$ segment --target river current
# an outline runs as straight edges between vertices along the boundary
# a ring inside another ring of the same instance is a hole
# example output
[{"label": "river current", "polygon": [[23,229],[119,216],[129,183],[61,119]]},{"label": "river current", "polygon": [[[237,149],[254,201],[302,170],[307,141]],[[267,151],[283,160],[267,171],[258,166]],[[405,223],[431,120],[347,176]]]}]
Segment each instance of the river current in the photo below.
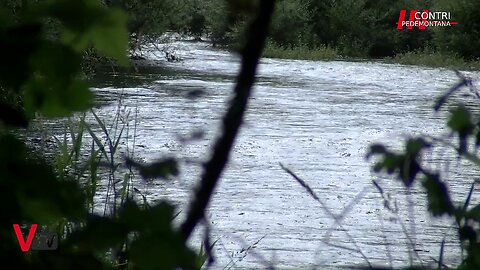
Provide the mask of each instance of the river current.
[{"label": "river current", "polygon": [[[451,220],[431,217],[426,208],[424,191],[418,182],[409,192],[394,178],[372,172],[370,163],[365,157],[370,144],[381,142],[398,149],[409,135],[446,133],[445,120],[447,112],[434,113],[433,104],[438,97],[459,80],[451,70],[398,65],[379,62],[317,61],[263,59],[244,123],[232,153],[231,159],[213,198],[208,214],[216,258],[215,269],[261,268],[267,261],[280,268],[305,267],[334,267],[371,264],[397,267],[411,264],[430,264],[439,256],[441,241],[445,239],[445,263],[458,264],[459,245]],[[220,129],[221,119],[231,97],[236,74],[239,69],[239,57],[229,52],[213,48],[206,43],[178,41],[170,45],[183,60],[179,62],[167,62],[159,51],[146,52],[150,67],[139,67],[136,72],[110,69],[96,78],[94,91],[101,102],[94,111],[104,120],[113,119],[118,109],[128,112],[129,133],[121,147],[135,150],[135,158],[151,161],[159,157],[172,156],[180,160],[180,175],[172,181],[144,181],[137,177],[133,183],[152,203],[166,198],[184,210],[189,197],[200,176],[202,162],[209,158],[211,147]],[[444,149],[427,153],[424,159],[446,176],[455,201],[461,203],[465,198],[477,169],[456,159]],[[288,174],[280,168],[280,163],[294,172],[310,186],[324,204],[318,203]],[[384,202],[372,180],[377,181],[398,209],[397,215],[384,207]],[[179,139],[201,131],[205,136],[194,141]],[[469,96],[455,95],[452,101],[471,100]],[[99,206],[106,191],[104,187],[99,193]],[[201,231],[191,245],[198,247]],[[479,202],[479,196],[474,193],[473,202]],[[334,222],[333,215],[337,216],[341,226]],[[477,78],[479,73],[465,73]],[[444,168],[446,163],[450,165],[447,173]]]}]

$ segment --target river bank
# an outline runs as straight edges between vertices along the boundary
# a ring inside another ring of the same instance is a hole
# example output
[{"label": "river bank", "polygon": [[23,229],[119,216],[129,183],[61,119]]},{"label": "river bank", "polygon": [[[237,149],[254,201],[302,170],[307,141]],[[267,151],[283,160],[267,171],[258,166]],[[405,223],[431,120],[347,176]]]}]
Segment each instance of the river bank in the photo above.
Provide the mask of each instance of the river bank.
[{"label": "river bank", "polygon": [[391,57],[379,58],[369,58],[365,55],[361,56],[361,52],[359,52],[360,56],[356,57],[346,56],[341,53],[337,48],[329,46],[322,46],[315,48],[310,48],[306,46],[300,46],[287,49],[276,45],[272,43],[268,43],[264,51],[263,56],[267,58],[289,59],[321,61],[322,60],[329,61],[333,60],[350,61],[380,61],[388,63],[397,64],[416,66],[420,66],[461,70],[468,70],[473,71],[480,70],[480,61],[467,61],[460,57],[455,55],[451,55],[433,51],[428,49],[401,53]]}]

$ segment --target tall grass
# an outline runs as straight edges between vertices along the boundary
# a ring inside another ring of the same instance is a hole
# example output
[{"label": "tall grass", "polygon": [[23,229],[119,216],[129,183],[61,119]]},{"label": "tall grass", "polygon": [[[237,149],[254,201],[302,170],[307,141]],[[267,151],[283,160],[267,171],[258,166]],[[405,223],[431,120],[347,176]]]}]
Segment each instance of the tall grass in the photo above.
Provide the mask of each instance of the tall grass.
[{"label": "tall grass", "polygon": [[[150,207],[150,202],[146,195],[134,185],[135,174],[130,166],[123,166],[125,159],[133,159],[135,155],[135,139],[137,135],[138,117],[138,105],[132,110],[123,105],[122,96],[119,97],[114,117],[106,122],[98,113],[92,110],[77,117],[68,118],[65,122],[62,134],[54,136],[55,147],[52,159],[55,170],[62,181],[74,180],[79,182],[83,187],[87,200],[85,207],[89,213],[106,216],[114,216],[118,214],[119,207],[129,199],[139,201],[145,210]],[[119,260],[117,255],[125,252],[130,248],[128,239],[122,246],[116,247],[107,252],[102,259],[110,262],[115,268],[124,269],[130,269],[127,261]],[[212,250],[216,242],[205,241],[198,249],[196,262],[196,269],[201,269],[206,263],[212,263]],[[82,224],[73,224],[65,221],[55,225],[59,236],[63,239],[72,232],[75,226],[82,226]],[[105,185],[106,194],[99,194],[99,187]],[[99,212],[99,207],[95,207],[99,204],[104,210]],[[53,149],[44,149],[48,152]]]},{"label": "tall grass", "polygon": [[480,61],[467,61],[458,55],[442,53],[432,49],[426,48],[426,49],[407,52],[402,54],[398,54],[392,58],[388,58],[387,61],[401,64],[410,65],[425,66],[439,68],[448,68],[464,70],[480,70]]},{"label": "tall grass", "polygon": [[[103,203],[103,215],[115,215],[118,207],[129,198],[133,199],[135,192],[133,181],[134,174],[132,170],[121,166],[124,158],[119,153],[120,145],[126,145],[126,157],[132,158],[135,153],[135,141],[137,126],[138,108],[135,108],[135,117],[133,127],[130,126],[130,111],[122,103],[122,96],[120,96],[115,113],[111,122],[107,123],[92,109],[88,114],[84,113],[77,118],[68,118],[63,129],[63,134],[54,137],[56,143],[52,161],[60,180],[74,179],[82,184],[87,198],[87,207],[89,212],[95,213],[95,206],[98,202],[98,187],[106,181],[106,193]],[[87,117],[94,121],[86,121]]]},{"label": "tall grass", "polygon": [[309,48],[308,46],[304,45],[297,46],[293,48],[287,48],[279,46],[272,42],[268,42],[264,50],[263,56],[269,58],[293,59],[304,60],[333,60],[337,59],[342,58],[336,49],[332,47],[326,45],[322,45],[314,48]]},{"label": "tall grass", "polygon": [[[314,48],[304,45],[299,45],[292,48],[288,48],[278,45],[273,42],[268,42],[262,56],[269,58],[290,59],[303,60],[343,60],[368,59],[368,55],[364,51],[359,45],[354,43],[349,45],[340,44],[339,48],[326,45],[321,45]],[[425,48],[420,50],[411,51],[399,54],[393,57],[387,57],[383,59],[389,63],[395,63],[407,65],[424,66],[439,68],[446,68],[464,70],[480,70],[480,60],[472,61],[467,61],[458,55],[443,53],[429,48]]]},{"label": "tall grass", "polygon": [[56,150],[53,156],[53,162],[55,170],[61,180],[65,180],[73,178],[77,181],[82,182],[87,199],[87,208],[92,214],[94,207],[94,200],[97,190],[99,175],[99,165],[101,160],[100,151],[93,141],[89,149],[85,149],[85,141],[84,136],[87,125],[85,121],[86,114],[84,113],[79,117],[78,121],[68,118],[63,130],[63,134],[59,136],[54,136],[56,144]]}]

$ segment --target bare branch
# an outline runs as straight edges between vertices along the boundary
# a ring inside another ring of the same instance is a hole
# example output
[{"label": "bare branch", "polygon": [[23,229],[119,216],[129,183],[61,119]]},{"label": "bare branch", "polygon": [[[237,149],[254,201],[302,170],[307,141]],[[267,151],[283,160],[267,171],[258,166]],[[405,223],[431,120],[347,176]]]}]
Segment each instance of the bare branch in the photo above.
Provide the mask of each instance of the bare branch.
[{"label": "bare branch", "polygon": [[198,223],[204,216],[206,210],[213,193],[219,181],[221,175],[229,159],[230,152],[232,148],[243,120],[247,105],[255,79],[255,75],[260,57],[264,47],[269,26],[274,7],[274,0],[262,0],[260,5],[257,17],[252,23],[249,28],[246,45],[242,53],[242,64],[241,68],[234,91],[234,97],[228,110],[223,120],[223,132],[216,142],[212,156],[208,162],[204,165],[204,169],[200,184],[196,191],[188,211],[187,218],[181,226],[181,231],[186,241]]}]

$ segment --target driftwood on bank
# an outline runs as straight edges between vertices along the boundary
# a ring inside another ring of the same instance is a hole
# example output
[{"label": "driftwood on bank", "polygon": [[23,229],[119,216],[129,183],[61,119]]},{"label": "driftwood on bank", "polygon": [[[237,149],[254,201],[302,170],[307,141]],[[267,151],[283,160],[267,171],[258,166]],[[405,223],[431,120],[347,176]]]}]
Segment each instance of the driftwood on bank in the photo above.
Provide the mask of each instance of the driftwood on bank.
[{"label": "driftwood on bank", "polygon": [[257,68],[265,43],[271,18],[274,8],[274,0],[261,0],[259,6],[258,13],[256,17],[249,27],[246,44],[242,52],[242,60],[241,69],[237,77],[237,81],[234,90],[234,96],[228,109],[223,119],[223,124],[222,133],[216,142],[213,149],[213,153],[209,161],[205,164],[200,183],[195,192],[188,209],[187,216],[181,227],[181,232],[185,241],[188,240],[196,226],[204,217],[206,210],[223,171],[228,162],[231,150],[233,146],[244,117],[248,102],[255,80],[255,76]]}]

